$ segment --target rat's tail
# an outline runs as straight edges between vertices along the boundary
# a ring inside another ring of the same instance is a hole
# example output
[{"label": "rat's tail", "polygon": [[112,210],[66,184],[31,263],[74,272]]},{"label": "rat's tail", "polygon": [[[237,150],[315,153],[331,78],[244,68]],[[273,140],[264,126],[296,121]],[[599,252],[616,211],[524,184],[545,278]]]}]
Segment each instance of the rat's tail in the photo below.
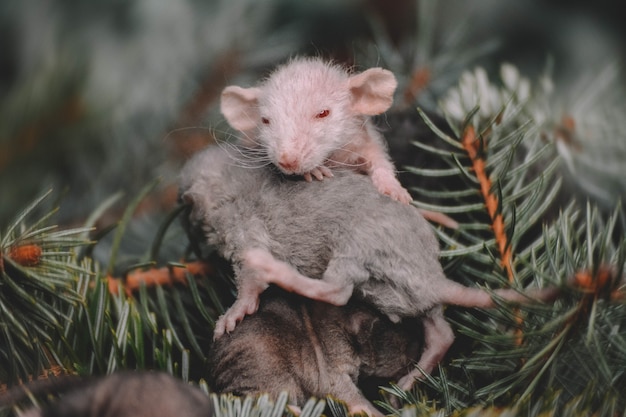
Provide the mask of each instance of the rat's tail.
[{"label": "rat's tail", "polygon": [[455,220],[443,213],[438,212],[420,208],[417,209],[422,215],[425,219],[436,223],[451,229],[458,229],[459,225]]},{"label": "rat's tail", "polygon": [[450,282],[445,287],[441,295],[441,302],[445,304],[477,308],[491,308],[495,307],[494,296],[513,303],[527,303],[535,301],[546,302],[553,300],[557,297],[560,291],[558,287],[535,288],[524,291],[512,289],[498,289],[490,291],[478,288],[467,287],[455,282]]}]

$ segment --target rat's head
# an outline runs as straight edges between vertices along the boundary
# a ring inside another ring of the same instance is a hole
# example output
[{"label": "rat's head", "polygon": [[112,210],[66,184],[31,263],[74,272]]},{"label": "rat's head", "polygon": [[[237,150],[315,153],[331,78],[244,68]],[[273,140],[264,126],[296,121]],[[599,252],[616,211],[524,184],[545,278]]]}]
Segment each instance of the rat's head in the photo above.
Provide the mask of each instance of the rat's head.
[{"label": "rat's head", "polygon": [[221,100],[221,111],[231,126],[251,137],[266,150],[271,161],[287,174],[302,174],[322,165],[333,152],[349,143],[355,136],[364,134],[364,125],[367,117],[383,113],[391,106],[397,82],[392,73],[380,68],[373,68],[353,76],[340,66],[314,58],[298,58],[280,67],[258,87],[248,88],[229,86],[224,89]]}]

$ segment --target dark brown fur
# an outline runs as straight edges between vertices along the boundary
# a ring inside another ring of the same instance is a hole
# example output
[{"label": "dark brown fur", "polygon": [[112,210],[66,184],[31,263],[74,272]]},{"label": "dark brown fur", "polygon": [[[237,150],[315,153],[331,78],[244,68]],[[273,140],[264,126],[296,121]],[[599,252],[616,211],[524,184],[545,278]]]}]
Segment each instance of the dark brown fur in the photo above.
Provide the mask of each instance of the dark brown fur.
[{"label": "dark brown fur", "polygon": [[212,403],[207,395],[200,390],[168,374],[161,372],[142,372],[122,371],[107,376],[99,377],[89,377],[67,376],[35,381],[25,386],[15,387],[0,398],[0,408],[13,405],[17,402],[24,400],[28,392],[40,399],[45,395],[59,395],[59,399],[40,409],[33,407],[25,411],[21,416],[28,417],[141,417],[164,416],[189,417],[209,417],[214,414]]},{"label": "dark brown fur", "polygon": [[420,326],[413,323],[392,323],[388,318],[362,302],[350,301],[346,306],[338,307],[304,298],[272,287],[261,296],[261,303],[258,312],[243,321],[230,333],[214,341],[209,355],[211,359],[210,370],[212,388],[217,392],[228,392],[240,395],[268,393],[274,397],[283,391],[289,392],[291,404],[301,405],[311,397],[323,398],[328,394],[347,403],[351,411],[366,411],[372,415],[381,415],[362,394],[357,385],[369,378],[380,378],[389,382],[407,374],[419,356],[421,335],[414,330]]}]

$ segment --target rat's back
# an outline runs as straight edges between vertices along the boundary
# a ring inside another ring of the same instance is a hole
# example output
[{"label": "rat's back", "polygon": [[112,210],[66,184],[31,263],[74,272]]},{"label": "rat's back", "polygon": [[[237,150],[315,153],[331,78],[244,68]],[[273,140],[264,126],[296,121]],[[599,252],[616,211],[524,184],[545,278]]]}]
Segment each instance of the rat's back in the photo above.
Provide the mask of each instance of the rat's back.
[{"label": "rat's back", "polygon": [[[433,305],[433,300],[437,299],[438,281],[446,280],[439,262],[439,245],[431,227],[415,207],[397,202],[379,193],[367,177],[349,170],[338,170],[333,178],[309,183],[297,177],[284,176],[271,167],[245,168],[233,162],[238,151],[215,148],[203,152],[214,154],[201,160],[211,161],[210,166],[202,166],[202,171],[216,171],[214,182],[228,189],[230,202],[227,208],[220,209],[230,218],[230,225],[242,229],[235,234],[267,234],[267,249],[275,257],[292,265],[301,273],[312,278],[325,279],[331,260],[341,259],[336,275],[356,286],[358,295],[369,300],[384,312],[393,317],[414,315]],[[206,173],[191,186],[199,192],[207,189],[207,178],[212,177]]]},{"label": "rat's back", "polygon": [[[276,177],[276,187],[272,187],[278,195],[268,193],[264,195],[268,214],[265,220],[267,230],[278,244],[271,250],[276,257],[293,265],[303,274],[316,278],[321,278],[332,259],[342,259],[339,263],[344,269],[337,273],[348,275],[353,279],[358,293],[389,314],[395,316],[408,316],[431,305],[438,295],[436,281],[447,280],[439,262],[439,244],[430,225],[415,207],[400,203],[378,193],[368,178],[350,171],[339,171],[333,178],[311,183]],[[386,288],[381,291],[381,284]]]}]

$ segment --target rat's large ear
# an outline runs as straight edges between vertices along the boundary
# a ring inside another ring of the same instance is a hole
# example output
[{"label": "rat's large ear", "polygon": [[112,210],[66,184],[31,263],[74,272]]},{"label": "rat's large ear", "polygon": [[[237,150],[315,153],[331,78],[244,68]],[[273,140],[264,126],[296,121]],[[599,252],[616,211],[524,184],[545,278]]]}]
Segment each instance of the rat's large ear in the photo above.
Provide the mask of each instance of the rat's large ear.
[{"label": "rat's large ear", "polygon": [[352,96],[352,105],[355,112],[359,114],[368,115],[377,115],[386,111],[393,104],[393,95],[397,86],[397,81],[392,72],[381,68],[373,68],[350,77],[348,81],[348,85]]},{"label": "rat's large ear", "polygon": [[254,129],[259,123],[261,117],[258,108],[258,101],[261,91],[259,88],[244,88],[237,86],[228,86],[222,91],[221,98],[221,112],[232,127],[240,131],[248,131]]},{"label": "rat's large ear", "polygon": [[347,317],[347,326],[346,328],[350,335],[361,345],[365,345],[372,342],[371,341],[374,331],[377,326],[380,319],[368,309],[358,309],[350,310],[346,307],[346,311],[350,311]]}]

